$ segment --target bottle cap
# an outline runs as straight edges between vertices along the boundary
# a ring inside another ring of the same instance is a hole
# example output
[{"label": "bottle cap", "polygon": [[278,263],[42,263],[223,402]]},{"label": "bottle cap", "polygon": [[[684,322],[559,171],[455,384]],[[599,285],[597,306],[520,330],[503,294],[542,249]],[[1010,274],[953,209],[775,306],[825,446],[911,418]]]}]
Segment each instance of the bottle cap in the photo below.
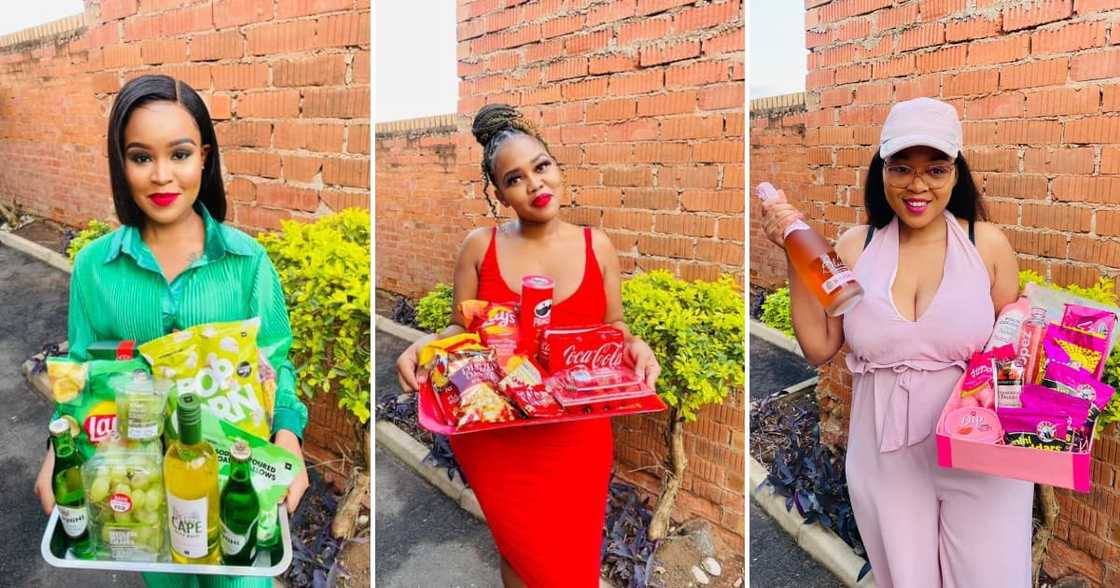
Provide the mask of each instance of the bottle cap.
[{"label": "bottle cap", "polygon": [[52,436],[55,436],[70,432],[70,425],[64,418],[60,418],[50,422],[48,427]]},{"label": "bottle cap", "polygon": [[776,189],[768,182],[761,182],[756,188],[756,194],[762,202],[767,202],[778,197],[779,195]]},{"label": "bottle cap", "polygon": [[179,396],[177,409],[178,417],[179,432],[181,441],[189,445],[198,443],[201,437],[201,405],[198,396],[193,393],[186,393]]},{"label": "bottle cap", "polygon": [[251,449],[247,442],[243,439],[239,439],[230,447],[230,454],[233,459],[239,461],[248,461],[251,455]]}]

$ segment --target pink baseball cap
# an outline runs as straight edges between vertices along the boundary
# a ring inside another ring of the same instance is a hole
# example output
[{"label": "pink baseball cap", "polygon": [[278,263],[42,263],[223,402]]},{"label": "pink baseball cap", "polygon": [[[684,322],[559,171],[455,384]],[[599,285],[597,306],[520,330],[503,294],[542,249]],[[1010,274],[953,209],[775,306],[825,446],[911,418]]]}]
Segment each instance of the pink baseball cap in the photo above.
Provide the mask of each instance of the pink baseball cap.
[{"label": "pink baseball cap", "polygon": [[891,109],[881,131],[879,153],[883,160],[904,149],[915,146],[927,146],[938,150],[954,158],[958,156],[963,142],[963,132],[959,118],[954,107],[944,102],[926,97],[922,97],[895,104]]}]

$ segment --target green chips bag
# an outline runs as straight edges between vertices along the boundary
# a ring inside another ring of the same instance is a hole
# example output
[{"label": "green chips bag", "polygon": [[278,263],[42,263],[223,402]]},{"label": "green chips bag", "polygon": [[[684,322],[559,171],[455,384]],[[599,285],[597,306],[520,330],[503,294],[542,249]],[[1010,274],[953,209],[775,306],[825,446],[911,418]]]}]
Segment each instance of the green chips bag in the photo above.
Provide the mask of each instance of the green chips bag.
[{"label": "green chips bag", "polygon": [[147,380],[151,377],[146,363],[140,358],[125,361],[99,360],[78,362],[68,358],[48,358],[48,372],[60,416],[68,421],[76,438],[76,448],[87,461],[93,454],[98,444],[112,437],[117,431],[117,391],[125,389],[135,382]]},{"label": "green chips bag", "polygon": [[179,394],[194,392],[202,399],[204,410],[221,420],[262,439],[269,438],[271,425],[270,403],[262,388],[259,370],[259,355],[256,340],[260,325],[260,318],[241,321],[198,325],[151,341],[139,347],[140,354],[151,364],[154,379],[171,381],[175,385],[169,401],[174,408]]}]

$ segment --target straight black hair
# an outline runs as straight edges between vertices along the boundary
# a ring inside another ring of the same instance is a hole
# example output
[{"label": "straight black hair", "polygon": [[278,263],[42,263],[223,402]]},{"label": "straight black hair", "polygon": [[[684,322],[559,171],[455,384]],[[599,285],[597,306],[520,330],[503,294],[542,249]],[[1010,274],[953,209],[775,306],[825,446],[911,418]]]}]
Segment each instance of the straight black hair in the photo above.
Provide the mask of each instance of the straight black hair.
[{"label": "straight black hair", "polygon": [[134,201],[124,169],[124,130],[133,111],[144,104],[159,101],[169,101],[182,105],[192,116],[200,132],[201,144],[209,146],[209,151],[205,157],[198,200],[205,206],[211,217],[220,222],[226,219],[227,203],[221,172],[219,149],[212,121],[204,102],[194,89],[185,83],[165,75],[145,75],[127,82],[116,96],[109,116],[108,139],[109,170],[115,210],[118,218],[122,224],[143,228],[145,215]]},{"label": "straight black hair", "polygon": [[[953,216],[973,222],[987,220],[988,216],[964,156],[960,154],[955,160],[957,179],[946,208]],[[868,218],[868,223],[877,229],[885,227],[895,216],[886,199],[883,175],[884,162],[877,149],[869,165],[864,192],[864,204]]]}]

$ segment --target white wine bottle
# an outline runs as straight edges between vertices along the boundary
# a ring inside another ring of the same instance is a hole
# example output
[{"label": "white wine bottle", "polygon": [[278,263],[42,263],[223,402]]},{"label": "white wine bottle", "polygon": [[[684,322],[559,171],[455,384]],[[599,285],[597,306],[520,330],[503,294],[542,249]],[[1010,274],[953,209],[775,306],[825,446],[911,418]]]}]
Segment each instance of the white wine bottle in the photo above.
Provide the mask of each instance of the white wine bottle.
[{"label": "white wine bottle", "polygon": [[179,396],[177,409],[179,438],[170,445],[164,459],[164,481],[166,489],[172,560],[179,563],[202,564],[218,564],[220,560],[219,539],[220,535],[219,514],[219,466],[216,452],[212,446],[201,438],[201,404],[197,396],[191,392]]}]

